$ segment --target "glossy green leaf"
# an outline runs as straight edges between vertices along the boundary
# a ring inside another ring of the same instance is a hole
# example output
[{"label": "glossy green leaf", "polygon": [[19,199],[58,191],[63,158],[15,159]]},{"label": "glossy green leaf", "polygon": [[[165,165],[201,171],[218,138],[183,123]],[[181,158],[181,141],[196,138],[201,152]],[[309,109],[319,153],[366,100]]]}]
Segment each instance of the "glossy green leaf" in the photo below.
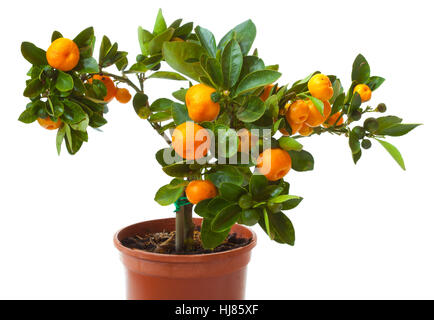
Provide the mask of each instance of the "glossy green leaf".
[{"label": "glossy green leaf", "polygon": [[373,92],[374,91],[377,89],[384,83],[385,79],[381,77],[377,76],[371,76],[366,84],[370,87],[370,88]]},{"label": "glossy green leaf", "polygon": [[397,123],[380,130],[376,130],[376,134],[382,135],[395,136],[402,136],[408,133],[421,124],[405,124]]},{"label": "glossy green leaf", "polygon": [[299,151],[303,149],[303,145],[293,138],[285,136],[283,136],[278,140],[281,148],[288,151],[294,150],[295,151]]},{"label": "glossy green leaf", "polygon": [[213,219],[211,225],[212,231],[217,232],[221,232],[228,229],[229,228],[236,223],[239,218],[241,214],[241,209],[237,204],[233,204],[218,212],[217,214]]},{"label": "glossy green leaf", "polygon": [[210,57],[216,57],[217,48],[216,47],[216,41],[214,36],[211,31],[208,30],[199,26],[198,25],[195,29],[196,34],[201,44],[206,50],[207,52]]},{"label": "glossy green leaf", "polygon": [[401,154],[397,148],[388,142],[378,139],[374,139],[376,140],[385,148],[392,157],[399,165],[403,170],[406,170],[404,161]]},{"label": "glossy green leaf", "polygon": [[27,85],[23,93],[24,96],[29,98],[33,98],[39,96],[42,92],[44,88],[44,84],[37,78],[32,80],[27,84]]},{"label": "glossy green leaf", "polygon": [[166,79],[171,80],[187,80],[186,78],[179,74],[175,72],[159,71],[155,72],[147,77],[150,78]]},{"label": "glossy green leaf", "polygon": [[247,192],[246,191],[246,190],[238,185],[226,182],[222,183],[219,189],[220,196],[229,201],[238,201],[239,197]]},{"label": "glossy green leaf", "polygon": [[261,118],[265,112],[266,108],[265,104],[264,103],[259,97],[253,96],[251,97],[250,97],[245,106],[239,108],[236,114],[237,118],[242,121],[248,123],[254,122]]},{"label": "glossy green leaf", "polygon": [[204,248],[209,249],[213,249],[223,242],[227,237],[230,231],[230,228],[221,232],[214,232],[211,228],[211,219],[204,219],[202,223],[201,232],[201,241]]},{"label": "glossy green leaf", "polygon": [[312,155],[308,152],[304,150],[300,150],[302,151],[288,151],[291,157],[292,161],[292,169],[296,171],[309,171],[314,169],[314,159]]},{"label": "glossy green leaf", "polygon": [[227,182],[237,185],[241,186],[242,184],[244,179],[242,174],[240,173],[238,169],[232,166],[222,166],[214,172],[208,175],[209,180],[213,182],[214,185],[218,188],[220,188],[222,183]]},{"label": "glossy green leaf", "polygon": [[43,50],[37,47],[33,44],[29,42],[22,42],[21,47],[21,52],[24,58],[28,61],[33,65],[41,66],[42,65],[47,65],[48,63],[46,57],[46,52]]},{"label": "glossy green leaf", "polygon": [[160,205],[165,206],[172,204],[180,197],[181,197],[184,191],[184,187],[182,184],[180,185],[167,184],[159,189],[156,194],[154,200],[160,204]]},{"label": "glossy green leaf", "polygon": [[162,9],[160,8],[158,12],[154,26],[153,33],[156,35],[161,33],[167,29],[167,25],[162,13]]},{"label": "glossy green leaf", "polygon": [[274,213],[269,215],[269,219],[270,227],[283,242],[293,246],[295,242],[295,231],[291,221],[286,215],[281,212],[277,212],[279,213]]},{"label": "glossy green leaf", "polygon": [[164,43],[168,41],[172,38],[174,32],[174,28],[170,28],[153,38],[149,43],[149,51],[151,55],[154,55],[161,52],[163,44]]},{"label": "glossy green leaf", "polygon": [[224,48],[222,52],[222,59],[221,57],[223,74],[224,84],[224,88],[229,89],[233,87],[237,83],[241,70],[243,62],[243,55],[240,47],[237,41],[231,39]]},{"label": "glossy green leaf", "polygon": [[72,77],[68,74],[59,70],[58,73],[58,75],[56,81],[56,89],[62,92],[64,92],[72,90],[74,86],[74,82]]},{"label": "glossy green leaf", "polygon": [[370,67],[368,63],[363,55],[359,54],[356,58],[353,64],[352,73],[352,81],[356,81],[359,83],[364,83],[368,81],[370,77]]},{"label": "glossy green leaf", "polygon": [[257,174],[255,174],[251,176],[249,183],[249,190],[252,195],[254,199],[256,199],[261,196],[261,194],[267,186],[268,185],[268,181],[265,176]]},{"label": "glossy green leaf", "polygon": [[235,39],[239,44],[243,55],[248,55],[247,54],[251,48],[256,36],[256,27],[251,20],[248,20],[238,25],[228,32],[221,40],[218,45],[218,50],[222,50],[225,46],[231,39]]},{"label": "glossy green leaf", "polygon": [[172,109],[172,116],[174,121],[176,125],[179,125],[187,121],[191,121],[191,120],[188,114],[188,111],[185,105],[184,104],[174,103],[173,102]]},{"label": "glossy green leaf", "polygon": [[275,71],[269,70],[259,70],[251,73],[247,75],[241,80],[236,89],[235,96],[237,96],[272,83],[276,81],[281,75],[281,73]]}]

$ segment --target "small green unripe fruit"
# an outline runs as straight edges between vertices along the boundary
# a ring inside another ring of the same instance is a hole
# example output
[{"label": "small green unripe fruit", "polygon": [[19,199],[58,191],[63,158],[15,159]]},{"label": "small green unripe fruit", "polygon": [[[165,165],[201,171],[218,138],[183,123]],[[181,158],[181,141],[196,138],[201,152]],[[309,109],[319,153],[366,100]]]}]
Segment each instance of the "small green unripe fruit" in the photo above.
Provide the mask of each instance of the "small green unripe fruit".
[{"label": "small green unripe fruit", "polygon": [[365,130],[364,128],[360,126],[355,126],[357,127],[354,127],[352,131],[353,131],[353,132],[359,139],[363,139],[365,135]]},{"label": "small green unripe fruit", "polygon": [[355,121],[356,121],[360,120],[362,115],[360,111],[356,110],[352,112],[350,116],[351,119]]},{"label": "small green unripe fruit", "polygon": [[381,103],[377,106],[376,110],[381,113],[382,113],[386,112],[387,108],[385,104],[384,103]]},{"label": "small green unripe fruit", "polygon": [[275,213],[280,212],[283,206],[282,204],[278,203],[269,203],[271,202],[267,203],[267,206],[269,210],[273,213]]},{"label": "small green unripe fruit", "polygon": [[372,145],[371,141],[367,139],[363,139],[365,140],[362,140],[361,146],[365,149],[369,149]]},{"label": "small green unripe fruit", "polygon": [[253,205],[252,196],[249,194],[245,194],[240,197],[238,202],[239,206],[243,209],[249,209]]},{"label": "small green unripe fruit", "polygon": [[367,131],[372,132],[376,131],[377,130],[379,126],[378,121],[374,118],[367,118],[364,123],[364,127]]}]

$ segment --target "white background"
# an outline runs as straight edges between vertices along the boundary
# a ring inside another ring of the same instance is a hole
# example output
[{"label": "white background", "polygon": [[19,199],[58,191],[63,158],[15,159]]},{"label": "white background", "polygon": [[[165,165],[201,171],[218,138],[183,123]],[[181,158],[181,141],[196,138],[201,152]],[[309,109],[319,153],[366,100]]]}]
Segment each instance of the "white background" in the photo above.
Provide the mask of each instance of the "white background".
[{"label": "white background", "polygon": [[[357,166],[353,165],[345,138],[324,136],[304,140],[305,148],[315,154],[315,171],[307,173],[290,172],[287,177],[293,193],[305,197],[302,204],[289,214],[296,228],[297,240],[294,248],[270,242],[260,228],[256,228],[259,238],[249,269],[247,299],[434,298],[434,219],[432,206],[433,112],[433,1],[183,1],[120,1],[115,2],[85,1],[62,2],[56,1],[13,1],[2,4],[1,46],[0,199],[0,298],[81,299],[124,299],[124,273],[117,252],[112,243],[112,235],[120,228],[139,221],[172,216],[173,207],[160,207],[153,199],[156,189],[169,181],[152,155],[165,144],[145,122],[137,117],[131,106],[112,102],[104,132],[91,131],[89,141],[74,158],[65,152],[58,158],[55,147],[55,132],[44,131],[36,124],[26,125],[16,121],[27,102],[22,94],[29,65],[21,56],[19,49],[21,41],[30,41],[45,49],[49,46],[52,31],[57,29],[70,39],[87,26],[94,25],[99,41],[105,33],[130,53],[131,61],[139,51],[136,33],[138,24],[151,30],[158,7],[162,7],[168,21],[181,17],[212,30],[219,39],[230,28],[251,17],[258,27],[256,46],[267,64],[279,63],[283,76],[279,83],[291,83],[318,69],[327,74],[338,74],[348,88],[353,58],[362,52],[371,64],[372,75],[380,75],[388,79],[373,96],[372,105],[385,101],[389,114],[401,115],[407,123],[425,123],[407,136],[389,139],[402,151],[408,170],[404,173],[377,143],[365,153]],[[151,100],[164,96],[168,96],[183,83],[155,80],[146,87]]]}]

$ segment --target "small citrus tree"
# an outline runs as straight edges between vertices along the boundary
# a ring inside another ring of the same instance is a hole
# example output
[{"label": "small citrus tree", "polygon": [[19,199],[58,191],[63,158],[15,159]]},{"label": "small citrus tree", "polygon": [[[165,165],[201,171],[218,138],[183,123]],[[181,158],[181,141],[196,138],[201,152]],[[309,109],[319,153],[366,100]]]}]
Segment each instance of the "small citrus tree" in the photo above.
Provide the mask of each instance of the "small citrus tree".
[{"label": "small citrus tree", "polygon": [[[59,154],[64,141],[69,154],[75,154],[88,139],[88,128],[98,128],[106,124],[107,104],[114,98],[123,103],[129,102],[132,97],[127,89],[117,87],[125,84],[135,91],[132,103],[137,115],[149,123],[169,145],[156,153],[156,159],[166,174],[174,179],[158,190],[154,199],[161,205],[176,204],[176,247],[179,252],[189,252],[193,239],[192,209],[202,218],[201,239],[204,248],[214,248],[226,239],[233,224],[238,223],[250,226],[258,223],[270,238],[280,243],[294,245],[295,237],[293,225],[283,211],[295,209],[303,198],[289,194],[289,183],[282,178],[291,170],[302,171],[314,170],[314,157],[300,144],[300,138],[327,133],[347,136],[354,164],[362,157],[362,149],[370,149],[372,140],[379,142],[404,170],[404,162],[398,149],[382,139],[386,136],[401,136],[415,128],[418,124],[403,124],[401,119],[395,116],[372,116],[375,112],[384,113],[387,107],[382,102],[375,108],[364,105],[385,80],[380,76],[371,76],[369,63],[359,54],[353,64],[350,88],[345,92],[338,77],[314,72],[290,85],[275,84],[282,74],[278,72],[278,65],[266,65],[255,50],[251,52],[256,33],[256,26],[249,19],[231,30],[217,43],[213,34],[207,29],[177,20],[168,26],[160,10],[152,32],[139,27],[138,35],[141,52],[130,65],[125,51],[120,51],[116,42],[112,43],[107,36],[102,37],[98,61],[93,57],[96,38],[92,27],[85,29],[71,41],[55,30],[50,47],[45,51],[28,42],[23,42],[21,48],[24,58],[32,64],[24,93],[31,100],[18,119],[26,124],[37,121],[46,129],[57,130],[56,144]],[[150,103],[144,89],[145,80],[164,79],[198,82],[171,93],[176,100],[161,98]],[[160,71],[163,61],[174,71]],[[106,70],[114,65],[119,72],[113,73]],[[363,123],[354,125],[366,115]]]}]

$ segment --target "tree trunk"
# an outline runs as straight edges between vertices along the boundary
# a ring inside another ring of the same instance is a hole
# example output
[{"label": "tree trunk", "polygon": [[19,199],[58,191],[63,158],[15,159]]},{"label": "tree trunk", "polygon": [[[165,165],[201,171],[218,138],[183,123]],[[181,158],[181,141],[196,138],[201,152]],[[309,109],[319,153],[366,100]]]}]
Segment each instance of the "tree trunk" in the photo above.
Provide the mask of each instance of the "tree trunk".
[{"label": "tree trunk", "polygon": [[194,231],[194,224],[192,218],[192,211],[193,205],[189,203],[189,204],[180,207],[180,209],[176,213],[176,236],[175,240],[176,244],[176,251],[180,253],[181,252],[187,252],[192,250]]}]

